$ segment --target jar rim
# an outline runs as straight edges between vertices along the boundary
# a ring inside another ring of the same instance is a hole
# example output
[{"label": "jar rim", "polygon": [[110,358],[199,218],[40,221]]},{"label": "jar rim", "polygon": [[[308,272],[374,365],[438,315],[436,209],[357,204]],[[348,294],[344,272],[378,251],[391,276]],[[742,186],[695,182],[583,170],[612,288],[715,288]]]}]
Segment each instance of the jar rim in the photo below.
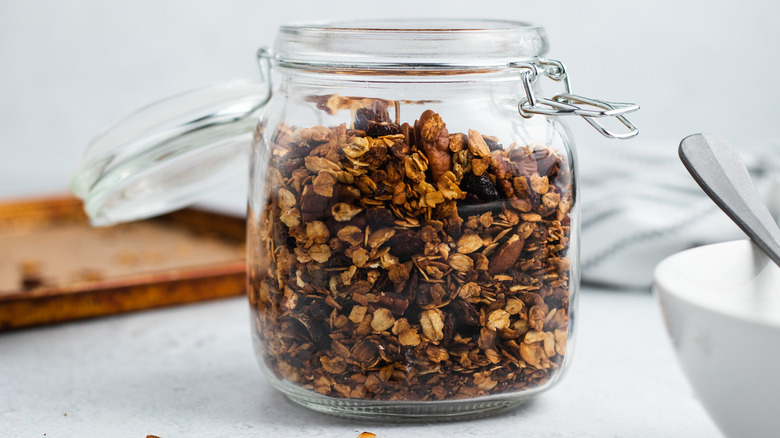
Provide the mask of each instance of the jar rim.
[{"label": "jar rim", "polygon": [[511,63],[539,57],[545,54],[549,48],[546,33],[542,26],[520,21],[484,19],[380,19],[376,20],[359,20],[291,23],[280,27],[273,50],[276,61],[284,67],[301,68],[399,70],[420,70],[461,69],[468,70],[503,67]]}]

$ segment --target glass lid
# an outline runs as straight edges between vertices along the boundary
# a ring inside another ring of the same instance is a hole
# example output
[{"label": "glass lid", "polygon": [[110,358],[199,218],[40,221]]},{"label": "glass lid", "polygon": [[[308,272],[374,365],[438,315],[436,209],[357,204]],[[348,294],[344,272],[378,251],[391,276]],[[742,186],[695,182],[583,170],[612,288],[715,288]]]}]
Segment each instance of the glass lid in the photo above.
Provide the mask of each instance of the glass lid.
[{"label": "glass lid", "polygon": [[268,99],[268,85],[260,82],[240,80],[184,93],[148,106],[125,118],[107,129],[90,143],[82,161],[71,178],[71,191],[83,200],[92,225],[103,226],[155,216],[189,205],[236,175],[247,172],[247,159],[256,120],[253,116]]}]

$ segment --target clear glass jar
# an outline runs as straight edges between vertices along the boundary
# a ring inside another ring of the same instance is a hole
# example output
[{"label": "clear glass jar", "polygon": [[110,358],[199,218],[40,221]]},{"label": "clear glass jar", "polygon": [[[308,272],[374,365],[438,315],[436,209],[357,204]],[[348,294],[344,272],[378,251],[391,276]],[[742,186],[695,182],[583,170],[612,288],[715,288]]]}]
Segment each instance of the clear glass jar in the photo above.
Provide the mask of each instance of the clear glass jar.
[{"label": "clear glass jar", "polygon": [[[523,118],[516,107],[525,93],[517,70],[508,66],[509,61],[531,61],[548,47],[541,28],[504,22],[413,23],[432,30],[378,29],[402,23],[361,23],[362,28],[284,27],[276,44],[278,84],[259,123],[253,155],[249,201],[249,296],[254,318],[255,347],[261,366],[273,383],[294,401],[318,410],[351,416],[443,416],[482,414],[514,405],[555,383],[566,367],[577,279],[577,210],[572,142],[563,122],[550,117]],[[501,49],[484,49],[477,42],[494,41]],[[290,58],[315,51],[323,52],[302,60]]]},{"label": "clear glass jar", "polygon": [[[95,141],[72,185],[97,225],[135,218],[181,205],[226,173],[224,164],[240,156],[249,120],[258,119],[251,149],[248,225],[248,287],[254,343],[260,366],[273,384],[294,401],[313,409],[343,416],[434,419],[483,415],[512,407],[559,381],[571,357],[578,275],[578,213],[576,167],[572,139],[559,115],[580,115],[605,135],[622,138],[637,134],[623,114],[638,107],[572,96],[562,63],[541,59],[549,47],[542,27],[507,21],[403,21],[283,25],[273,50],[258,53],[265,81],[197,93],[155,106],[124,121]],[[550,99],[539,98],[541,77],[563,82],[567,91]],[[620,135],[605,129],[598,119],[615,115],[630,131]],[[187,111],[195,102],[204,103],[197,118]],[[138,141],[138,132],[153,132]]]}]

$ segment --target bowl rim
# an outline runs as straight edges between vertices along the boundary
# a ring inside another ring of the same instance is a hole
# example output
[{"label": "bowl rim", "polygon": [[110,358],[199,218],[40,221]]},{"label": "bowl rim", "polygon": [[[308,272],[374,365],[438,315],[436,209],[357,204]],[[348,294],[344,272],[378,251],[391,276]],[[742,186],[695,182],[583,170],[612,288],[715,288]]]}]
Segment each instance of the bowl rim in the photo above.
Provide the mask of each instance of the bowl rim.
[{"label": "bowl rim", "polygon": [[710,304],[706,301],[692,299],[686,294],[680,293],[668,284],[667,274],[665,273],[674,262],[685,254],[689,254],[693,252],[708,251],[707,248],[728,246],[741,247],[752,246],[753,242],[748,239],[739,239],[730,241],[698,246],[681,251],[666,257],[655,268],[653,274],[653,279],[652,290],[659,300],[662,300],[663,296],[668,296],[683,302],[689,306],[709,312],[733,321],[759,326],[775,330],[780,330],[780,318],[774,321],[769,320],[762,318],[752,318],[743,312],[727,312],[717,306]]}]

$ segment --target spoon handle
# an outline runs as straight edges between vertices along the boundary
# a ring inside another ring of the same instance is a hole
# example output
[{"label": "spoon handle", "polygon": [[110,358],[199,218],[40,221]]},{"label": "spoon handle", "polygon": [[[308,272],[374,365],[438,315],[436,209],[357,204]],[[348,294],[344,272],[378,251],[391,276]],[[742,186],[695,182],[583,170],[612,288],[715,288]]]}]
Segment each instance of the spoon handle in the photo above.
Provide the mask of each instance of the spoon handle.
[{"label": "spoon handle", "polygon": [[726,141],[716,136],[705,134],[694,134],[683,139],[680,144],[679,151],[680,158],[687,169],[706,194],[747,234],[756,245],[780,267],[780,230],[765,205],[741,159],[734,148]]}]

